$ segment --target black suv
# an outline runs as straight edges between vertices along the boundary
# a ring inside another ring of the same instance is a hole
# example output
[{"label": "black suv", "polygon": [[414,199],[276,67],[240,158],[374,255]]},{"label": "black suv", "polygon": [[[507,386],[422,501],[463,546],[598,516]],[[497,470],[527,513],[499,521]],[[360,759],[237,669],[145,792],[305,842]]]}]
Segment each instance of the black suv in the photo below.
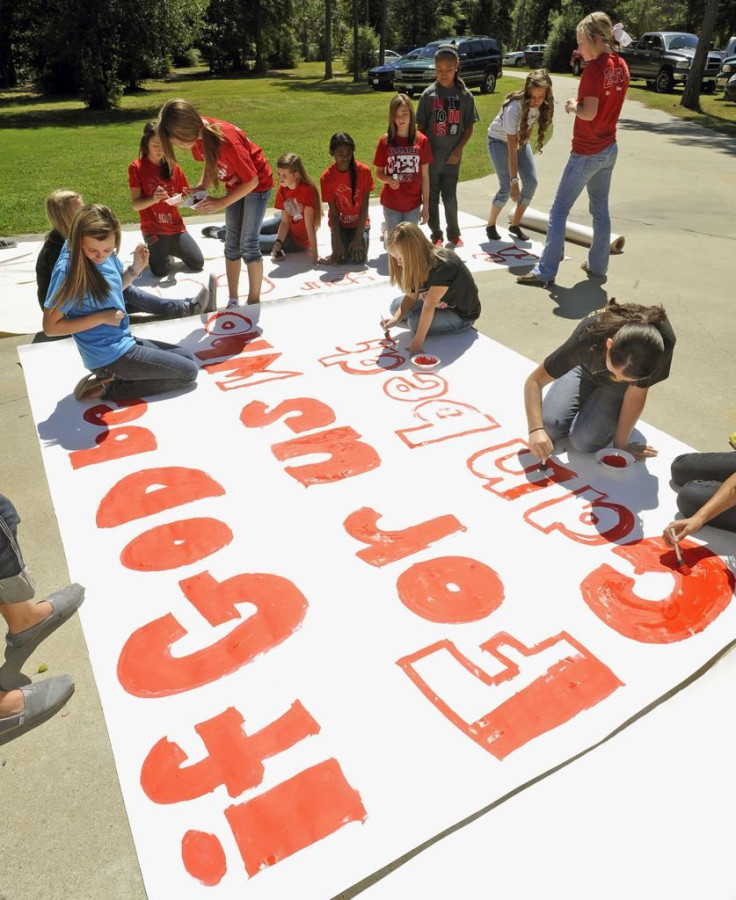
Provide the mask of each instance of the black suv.
[{"label": "black suv", "polygon": [[400,63],[394,72],[394,82],[396,90],[411,95],[415,92],[423,90],[435,81],[434,53],[443,45],[451,45],[457,50],[460,60],[460,75],[468,87],[479,87],[481,93],[494,93],[497,79],[502,76],[502,54],[498,42],[493,38],[486,36],[471,36],[469,37],[452,37],[432,42],[420,50],[421,55],[413,59]]}]

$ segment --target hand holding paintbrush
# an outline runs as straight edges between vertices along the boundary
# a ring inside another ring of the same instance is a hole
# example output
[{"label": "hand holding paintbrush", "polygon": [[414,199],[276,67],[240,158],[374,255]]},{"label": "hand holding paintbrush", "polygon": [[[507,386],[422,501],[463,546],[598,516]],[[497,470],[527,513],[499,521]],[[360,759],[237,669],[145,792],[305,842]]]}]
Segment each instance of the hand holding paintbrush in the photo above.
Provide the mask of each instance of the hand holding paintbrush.
[{"label": "hand holding paintbrush", "polygon": [[673,527],[670,527],[665,530],[665,536],[669,537],[668,543],[670,543],[674,548],[676,556],[676,562],[678,570],[684,575],[689,575],[691,570],[684,560],[682,554],[679,544],[679,539],[677,536]]}]

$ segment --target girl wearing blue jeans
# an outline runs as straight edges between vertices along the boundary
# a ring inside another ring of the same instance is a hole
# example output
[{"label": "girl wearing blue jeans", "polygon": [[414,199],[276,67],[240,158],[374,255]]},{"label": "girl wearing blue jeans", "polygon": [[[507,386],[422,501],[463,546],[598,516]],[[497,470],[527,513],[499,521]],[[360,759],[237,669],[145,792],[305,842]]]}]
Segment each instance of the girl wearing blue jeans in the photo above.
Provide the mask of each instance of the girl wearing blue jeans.
[{"label": "girl wearing blue jeans", "polygon": [[480,314],[481,308],[477,287],[465,263],[452,251],[434,246],[424,235],[417,225],[402,221],[386,236],[386,246],[389,256],[389,272],[391,284],[397,284],[405,294],[391,302],[391,317],[381,320],[385,330],[405,321],[413,337],[405,350],[412,355],[421,353],[426,335],[458,333],[470,329]]},{"label": "girl wearing blue jeans", "polygon": [[577,26],[578,47],[587,63],[580,81],[577,98],[566,101],[565,112],[575,114],[572,152],[562,176],[549,217],[549,225],[545,246],[538,264],[528,273],[517,278],[517,283],[533,286],[545,286],[554,282],[563,252],[567,218],[570,210],[584,189],[588,191],[590,212],[593,220],[593,238],[587,261],[581,266],[588,275],[605,277],[609,263],[611,226],[608,201],[612,176],[617,156],[616,127],[629,83],[628,67],[615,50],[619,46],[613,35],[612,22],[602,11],[585,16]]},{"label": "girl wearing blue jeans", "polygon": [[[639,460],[656,454],[657,450],[647,445],[630,442],[630,436],[643,410],[650,386],[668,378],[676,338],[662,306],[643,307],[637,304],[618,304],[612,299],[604,309],[591,314],[580,322],[566,342],[546,358],[526,380],[524,393],[530,448],[544,463],[552,453],[557,440],[567,437],[572,448],[580,452],[594,452],[610,444],[631,453]],[[551,385],[543,401],[542,392],[545,385]]]},{"label": "girl wearing blue jeans", "polygon": [[191,354],[177,346],[155,341],[133,338],[122,292],[138,274],[130,267],[124,271],[117,255],[121,238],[120,223],[110,209],[97,203],[81,207],[74,218],[69,238],[54,267],[44,311],[43,328],[46,335],[72,335],[85,365],[91,372],[77,384],[74,393],[78,400],[108,399],[123,400],[151,395],[188,387],[196,381],[199,367]]},{"label": "girl wearing blue jeans", "polygon": [[554,100],[551,80],[544,69],[530,71],[522,88],[507,95],[499,112],[488,128],[488,151],[499,182],[499,188],[493,200],[486,232],[489,240],[502,240],[495,224],[510,195],[516,205],[509,233],[525,242],[529,238],[520,228],[521,219],[535,194],[538,182],[530,139],[534,124],[538,122],[537,149],[541,154],[545,134],[552,121],[554,109]]},{"label": "girl wearing blue jeans", "polygon": [[160,111],[157,132],[166,161],[172,166],[176,163],[174,147],[191,150],[194,158],[205,163],[202,178],[194,193],[218,187],[220,179],[224,183],[226,192],[224,197],[207,196],[192,207],[198,214],[225,211],[226,235],[225,246],[226,272],[229,294],[228,309],[238,305],[238,289],[242,259],[247,268],[249,288],[247,303],[259,303],[263,276],[263,265],[259,239],[260,230],[273,184],[272,172],[261,148],[248,139],[241,129],[227,122],[201,116],[188,100],[174,99],[166,102]]}]

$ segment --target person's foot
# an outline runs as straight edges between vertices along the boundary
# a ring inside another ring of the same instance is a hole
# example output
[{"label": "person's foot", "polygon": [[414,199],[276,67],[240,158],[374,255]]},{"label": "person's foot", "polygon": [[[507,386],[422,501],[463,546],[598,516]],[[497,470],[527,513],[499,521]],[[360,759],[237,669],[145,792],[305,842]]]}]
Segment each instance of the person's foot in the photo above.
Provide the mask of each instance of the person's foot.
[{"label": "person's foot", "polygon": [[217,309],[217,300],[218,278],[214,273],[210,273],[208,281],[208,287],[209,301],[207,306],[203,312],[215,312]]},{"label": "person's foot", "polygon": [[549,284],[554,284],[554,279],[550,279],[546,281],[543,280],[538,276],[532,272],[530,272],[517,277],[516,282],[519,284],[529,286],[537,286],[546,288]]},{"label": "person's foot", "polygon": [[11,239],[7,238],[0,238],[0,249],[10,248],[17,247],[17,242]]},{"label": "person's foot", "polygon": [[503,240],[495,225],[490,224],[486,226],[486,233],[489,240],[499,241]]},{"label": "person's foot", "polygon": [[44,608],[49,605],[51,610],[41,621],[22,630],[6,634],[5,664],[0,671],[0,689],[8,689],[4,686],[12,682],[14,673],[19,671],[27,660],[39,645],[44,640],[72,616],[84,601],[84,589],[81,585],[74,583],[50,595],[35,605]]},{"label": "person's foot", "polygon": [[238,298],[229,298],[226,308],[228,310],[236,309],[239,307],[239,303]]},{"label": "person's foot", "polygon": [[219,236],[220,226],[214,226],[210,225],[202,228],[202,233],[204,237],[217,239]]},{"label": "person's foot", "polygon": [[605,278],[605,275],[601,275],[592,271],[589,266],[588,261],[583,262],[580,268],[590,277],[601,278]]},{"label": "person's foot", "polygon": [[448,241],[445,245],[446,249],[455,250],[464,246],[463,240],[459,236],[456,238]]},{"label": "person's foot", "polygon": [[530,240],[527,234],[518,225],[514,226],[513,225],[509,227],[509,233],[513,235],[522,241],[528,241]]},{"label": "person's foot", "polygon": [[88,374],[81,379],[74,388],[74,396],[79,401],[88,401],[100,399],[103,397],[108,386],[114,379],[115,377],[101,378],[94,374]]},{"label": "person's foot", "polygon": [[74,683],[70,675],[60,675],[20,688],[23,704],[19,712],[0,718],[0,746],[31,730],[49,719],[65,705],[74,692]]},{"label": "person's foot", "polygon": [[431,235],[430,239],[433,245],[437,247],[442,247],[444,244],[444,237],[442,232],[438,232]]},{"label": "person's foot", "polygon": [[208,288],[203,286],[196,295],[190,302],[190,315],[199,315],[209,310],[210,295]]}]

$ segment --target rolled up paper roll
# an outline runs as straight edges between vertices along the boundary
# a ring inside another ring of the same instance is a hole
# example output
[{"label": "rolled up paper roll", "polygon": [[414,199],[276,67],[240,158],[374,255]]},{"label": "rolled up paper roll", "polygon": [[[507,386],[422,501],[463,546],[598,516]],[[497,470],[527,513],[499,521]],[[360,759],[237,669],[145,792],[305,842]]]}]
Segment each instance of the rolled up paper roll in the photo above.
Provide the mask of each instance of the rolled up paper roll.
[{"label": "rolled up paper roll", "polygon": [[[520,225],[531,230],[543,233],[547,233],[549,226],[549,215],[529,207],[525,212],[521,221]],[[593,231],[590,227],[568,221],[566,225],[565,239],[583,246],[590,247],[592,243]],[[611,253],[617,254],[623,252],[626,237],[612,233],[610,247]]]}]

